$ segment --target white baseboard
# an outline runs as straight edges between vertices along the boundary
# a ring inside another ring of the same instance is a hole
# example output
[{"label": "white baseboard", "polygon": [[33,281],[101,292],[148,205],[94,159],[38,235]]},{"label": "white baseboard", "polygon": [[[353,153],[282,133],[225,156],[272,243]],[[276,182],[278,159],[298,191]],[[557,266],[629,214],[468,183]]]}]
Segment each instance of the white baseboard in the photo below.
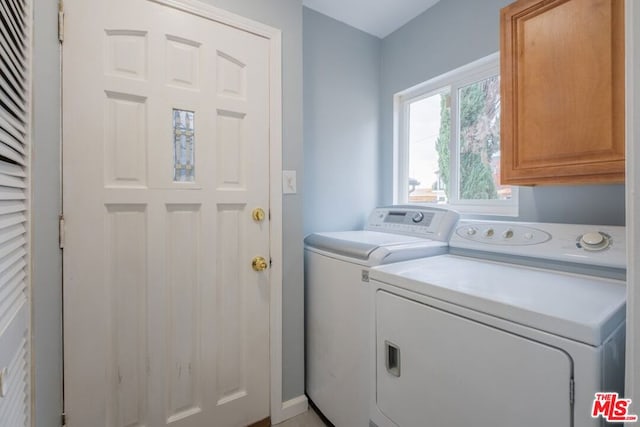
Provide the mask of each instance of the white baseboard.
[{"label": "white baseboard", "polygon": [[277,414],[272,414],[271,419],[272,424],[275,425],[294,417],[307,411],[308,407],[308,401],[307,396],[303,394],[303,395],[294,398],[282,403],[282,410]]}]

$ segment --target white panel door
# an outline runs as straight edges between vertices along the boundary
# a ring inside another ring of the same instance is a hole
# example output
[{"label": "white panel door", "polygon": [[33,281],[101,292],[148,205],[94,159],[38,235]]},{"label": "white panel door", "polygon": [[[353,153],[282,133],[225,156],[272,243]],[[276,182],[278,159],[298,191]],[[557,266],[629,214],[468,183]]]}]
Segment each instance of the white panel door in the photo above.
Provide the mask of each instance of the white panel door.
[{"label": "white panel door", "polygon": [[69,427],[104,426],[197,427],[246,425],[269,417],[269,271],[255,272],[250,265],[254,255],[269,258],[269,225],[252,219],[252,208],[269,208],[269,44],[267,39],[148,0],[66,0],[63,54],[63,174],[65,230],[64,269],[65,407]]},{"label": "white panel door", "polygon": [[538,427],[542,426],[565,427],[573,426],[573,405],[570,399],[570,387],[573,370],[572,360],[564,351],[416,302],[379,290],[376,295],[376,403],[381,412],[398,426],[407,427]]}]

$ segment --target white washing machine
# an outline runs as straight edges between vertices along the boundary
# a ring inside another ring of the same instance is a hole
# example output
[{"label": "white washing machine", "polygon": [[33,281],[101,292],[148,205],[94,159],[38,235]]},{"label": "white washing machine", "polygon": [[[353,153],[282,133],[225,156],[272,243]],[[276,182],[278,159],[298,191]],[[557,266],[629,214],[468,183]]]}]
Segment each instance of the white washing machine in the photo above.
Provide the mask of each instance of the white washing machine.
[{"label": "white washing machine", "polygon": [[624,385],[625,315],[626,294],[625,275],[625,227],[495,222],[461,221],[452,236],[449,254],[374,268],[370,273],[375,308],[371,318],[371,334],[376,356],[371,366],[371,421],[379,427],[513,427],[591,427],[604,425],[602,418],[591,418],[594,393],[606,391],[622,394]]},{"label": "white washing machine", "polygon": [[305,272],[306,364],[306,391],[311,400],[329,421],[337,427],[367,427],[369,423],[369,366],[370,360],[369,327],[371,299],[368,275],[371,266],[446,253],[450,236],[458,218],[456,212],[435,208],[416,208],[395,206],[375,209],[370,215],[365,230],[321,233],[311,234],[305,238]]}]

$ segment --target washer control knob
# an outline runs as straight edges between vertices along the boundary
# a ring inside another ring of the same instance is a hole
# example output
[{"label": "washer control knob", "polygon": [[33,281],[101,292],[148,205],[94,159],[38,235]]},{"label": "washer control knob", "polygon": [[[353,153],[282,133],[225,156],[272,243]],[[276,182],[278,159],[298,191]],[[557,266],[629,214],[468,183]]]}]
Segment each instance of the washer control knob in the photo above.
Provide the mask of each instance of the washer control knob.
[{"label": "washer control knob", "polygon": [[534,236],[533,233],[529,232],[528,232],[524,234],[523,237],[526,240],[532,240]]},{"label": "washer control knob", "polygon": [[503,236],[504,239],[509,239],[513,238],[514,234],[513,230],[509,229],[505,230],[507,231],[504,231]]},{"label": "washer control knob", "polygon": [[484,235],[486,237],[493,237],[495,233],[494,229],[493,228],[489,228],[485,230]]},{"label": "washer control knob", "polygon": [[415,223],[419,223],[423,220],[424,216],[425,215],[421,212],[415,212],[412,217],[412,221]]},{"label": "washer control knob", "polygon": [[476,228],[470,227],[466,230],[466,234],[469,236],[474,236],[477,232]]},{"label": "washer control knob", "polygon": [[596,251],[602,250],[607,248],[610,244],[609,238],[605,234],[598,232],[588,232],[581,236],[580,241],[581,245],[585,250]]}]

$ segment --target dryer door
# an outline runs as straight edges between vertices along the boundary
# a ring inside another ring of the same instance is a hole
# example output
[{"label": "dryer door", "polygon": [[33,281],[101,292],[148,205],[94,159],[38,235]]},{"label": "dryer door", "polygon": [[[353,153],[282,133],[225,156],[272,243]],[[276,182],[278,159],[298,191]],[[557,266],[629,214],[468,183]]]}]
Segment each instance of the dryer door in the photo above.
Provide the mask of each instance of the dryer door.
[{"label": "dryer door", "polygon": [[376,294],[376,397],[378,409],[398,426],[455,427],[538,427],[543,426],[568,427],[572,426],[573,410],[570,400],[570,387],[573,369],[571,358],[563,351],[417,302],[379,290]]}]

